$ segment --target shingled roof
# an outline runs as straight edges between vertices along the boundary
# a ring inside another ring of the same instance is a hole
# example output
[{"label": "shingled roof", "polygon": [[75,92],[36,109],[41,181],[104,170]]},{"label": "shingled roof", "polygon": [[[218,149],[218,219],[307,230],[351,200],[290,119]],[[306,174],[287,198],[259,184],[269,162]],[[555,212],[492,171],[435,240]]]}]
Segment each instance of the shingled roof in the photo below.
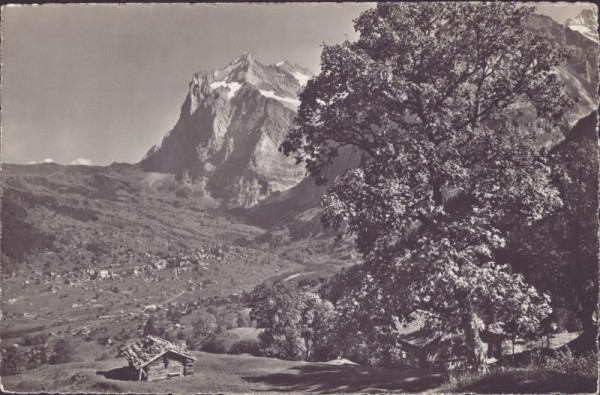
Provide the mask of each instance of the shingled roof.
[{"label": "shingled roof", "polygon": [[174,344],[166,340],[153,336],[149,335],[133,344],[122,348],[121,352],[130,363],[137,369],[146,365],[167,352],[172,352],[183,356],[188,359],[195,360],[193,357],[186,353]]},{"label": "shingled roof", "polygon": [[430,318],[432,314],[422,310],[417,310],[410,315],[410,320],[406,321],[396,321],[396,331],[399,339],[402,343],[422,349],[434,341],[437,337],[433,331],[427,328],[426,321]]}]

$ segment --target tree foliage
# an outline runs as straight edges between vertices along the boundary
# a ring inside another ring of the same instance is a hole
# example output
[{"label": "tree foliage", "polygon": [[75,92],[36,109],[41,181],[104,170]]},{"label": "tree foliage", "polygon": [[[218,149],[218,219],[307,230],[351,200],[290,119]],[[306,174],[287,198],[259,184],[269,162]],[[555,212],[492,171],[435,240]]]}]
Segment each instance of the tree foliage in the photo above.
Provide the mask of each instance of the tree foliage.
[{"label": "tree foliage", "polygon": [[333,312],[333,305],[329,302],[322,299],[316,294],[299,290],[293,283],[285,282],[275,282],[258,285],[248,296],[247,301],[252,310],[249,318],[257,321],[257,327],[264,329],[259,336],[259,340],[262,355],[292,360],[315,360],[327,357],[328,345],[327,341]]},{"label": "tree foliage", "polygon": [[323,70],[303,89],[296,125],[282,145],[282,152],[294,155],[321,184],[328,168],[343,147],[353,146],[364,152],[361,165],[337,178],[323,199],[323,224],[335,227],[345,224],[356,236],[356,247],[365,257],[362,283],[346,303],[371,313],[369,300],[382,306],[387,329],[394,316],[405,318],[418,307],[436,313],[445,330],[461,330],[466,336],[472,368],[482,369],[484,358],[478,332],[488,321],[516,319],[521,328],[532,330],[549,311],[548,301],[504,263],[496,260],[495,251],[502,247],[516,220],[531,224],[561,205],[558,192],[550,183],[550,168],[536,146],[534,134],[514,122],[517,107],[527,107],[554,126],[574,100],[566,95],[552,68],[567,59],[568,54],[555,46],[543,35],[526,30],[525,23],[533,9],[509,3],[400,3],[380,5],[363,13],[355,22],[360,40],[324,47],[321,60]]},{"label": "tree foliage", "polygon": [[188,341],[190,344],[190,348],[195,349],[200,349],[204,345],[210,340],[212,335],[215,334],[218,328],[218,324],[217,320],[213,314],[202,311],[198,316],[197,320],[194,322],[192,335]]},{"label": "tree foliage", "polygon": [[593,320],[593,315],[597,307],[598,295],[598,279],[595,274],[598,268],[598,168],[598,138],[596,132],[597,118],[593,114],[580,121],[571,131],[566,140],[552,150],[551,155],[554,172],[554,178],[564,202],[563,207],[551,216],[521,230],[517,235],[511,247],[521,270],[531,282],[552,295],[554,305],[577,313],[583,327],[584,337],[579,351],[586,351],[595,346],[597,330]]},{"label": "tree foliage", "polygon": [[157,322],[156,318],[154,316],[150,316],[146,321],[143,327],[143,335],[146,336],[150,335],[153,336],[163,337],[165,333],[165,332],[164,328],[160,326]]},{"label": "tree foliage", "polygon": [[75,349],[71,338],[67,337],[64,337],[56,341],[54,345],[52,354],[49,362],[53,364],[58,364],[67,363],[73,361],[75,354]]},{"label": "tree foliage", "polygon": [[19,374],[25,372],[27,365],[27,355],[20,347],[16,346],[12,346],[4,349],[2,349],[2,356],[0,374],[4,376]]}]

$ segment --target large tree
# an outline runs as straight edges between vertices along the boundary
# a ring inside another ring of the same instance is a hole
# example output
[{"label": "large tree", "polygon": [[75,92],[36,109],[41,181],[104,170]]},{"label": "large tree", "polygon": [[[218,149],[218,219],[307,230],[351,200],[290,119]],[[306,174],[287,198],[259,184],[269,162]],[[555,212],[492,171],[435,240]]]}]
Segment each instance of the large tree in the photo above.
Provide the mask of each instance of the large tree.
[{"label": "large tree", "polygon": [[373,281],[381,291],[376,295],[385,314],[406,319],[417,307],[434,312],[446,331],[463,331],[468,346],[470,367],[479,371],[486,367],[479,331],[489,321],[516,320],[523,328],[532,330],[549,311],[548,300],[496,258],[494,252],[503,245],[516,220],[529,224],[562,204],[557,191],[549,182],[550,170],[535,144],[535,136],[514,121],[518,109],[526,108],[555,126],[572,103],[552,70],[569,56],[540,34],[528,31],[524,26],[533,9],[509,3],[381,3],[355,20],[355,27],[360,34],[358,41],[324,47],[321,59],[322,72],[304,88],[296,124],[281,147],[285,154],[293,154],[321,184],[329,166],[344,147],[356,147],[364,153],[360,166],[337,178],[324,197],[323,224],[336,227],[347,222],[347,229],[356,234],[356,247],[364,256],[365,287]]}]

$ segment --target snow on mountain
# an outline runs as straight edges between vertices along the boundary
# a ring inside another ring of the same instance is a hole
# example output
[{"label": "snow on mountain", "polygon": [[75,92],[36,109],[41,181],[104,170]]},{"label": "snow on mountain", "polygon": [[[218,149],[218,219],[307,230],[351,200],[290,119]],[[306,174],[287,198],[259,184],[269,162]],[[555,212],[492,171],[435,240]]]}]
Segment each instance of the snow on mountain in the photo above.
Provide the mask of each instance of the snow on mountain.
[{"label": "snow on mountain", "polygon": [[228,99],[232,99],[235,95],[236,92],[241,88],[241,84],[237,82],[234,82],[228,83],[224,81],[217,81],[209,84],[211,91],[220,87],[224,87],[228,90],[227,95]]},{"label": "snow on mountain", "polygon": [[284,61],[274,65],[264,65],[254,59],[250,53],[245,53],[221,69],[194,73],[187,96],[182,106],[180,117],[173,129],[166,134],[161,143],[151,148],[139,164],[147,171],[174,174],[177,179],[199,185],[203,193],[222,200],[228,207],[249,207],[273,194],[293,187],[304,178],[305,171],[301,165],[296,165],[293,158],[286,158],[277,150],[295,117],[299,105],[298,94],[302,89],[304,81],[313,75],[309,70]]},{"label": "snow on mountain", "polygon": [[599,42],[598,23],[598,17],[597,12],[591,9],[584,9],[577,17],[567,20],[566,25],[569,29],[576,31],[591,39],[596,42]]},{"label": "snow on mountain", "polygon": [[302,87],[305,86],[308,81],[313,75],[310,71],[298,65],[294,64],[285,61],[281,61],[276,64],[276,66],[285,72],[291,74],[298,82]]},{"label": "snow on mountain", "polygon": [[263,96],[277,100],[286,104],[290,104],[296,108],[300,105],[300,101],[297,99],[287,97],[283,97],[276,95],[273,91],[259,90],[259,91]]}]

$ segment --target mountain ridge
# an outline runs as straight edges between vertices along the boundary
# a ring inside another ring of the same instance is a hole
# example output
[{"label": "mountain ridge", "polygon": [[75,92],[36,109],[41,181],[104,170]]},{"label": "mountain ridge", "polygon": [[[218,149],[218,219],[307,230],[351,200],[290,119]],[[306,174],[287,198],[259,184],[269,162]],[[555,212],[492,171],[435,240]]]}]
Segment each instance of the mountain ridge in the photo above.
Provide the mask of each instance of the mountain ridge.
[{"label": "mountain ridge", "polygon": [[229,207],[250,207],[276,192],[291,188],[304,178],[304,170],[291,159],[283,158],[277,150],[294,119],[299,102],[297,96],[312,73],[303,67],[282,61],[277,65],[263,65],[246,52],[221,69],[194,73],[177,123],[164,137],[160,145],[152,147],[139,164],[144,170],[175,174],[178,179],[186,183],[199,185],[206,194],[222,200]]},{"label": "mountain ridge", "polygon": [[565,24],[570,29],[578,32],[591,39],[597,43],[599,42],[598,23],[598,16],[597,11],[590,9],[584,9],[575,17],[567,20]]}]

